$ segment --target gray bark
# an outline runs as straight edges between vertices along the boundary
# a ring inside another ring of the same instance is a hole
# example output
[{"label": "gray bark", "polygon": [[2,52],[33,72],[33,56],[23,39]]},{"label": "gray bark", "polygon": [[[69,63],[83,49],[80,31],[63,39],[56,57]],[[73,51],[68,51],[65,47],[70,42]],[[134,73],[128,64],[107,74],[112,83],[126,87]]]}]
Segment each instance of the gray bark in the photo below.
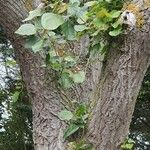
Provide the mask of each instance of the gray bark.
[{"label": "gray bark", "polygon": [[[104,63],[102,69],[102,63],[100,59],[96,58],[96,63],[91,64],[88,69],[86,82],[82,86],[80,85],[68,91],[64,91],[57,89],[55,81],[53,80],[54,74],[50,71],[42,67],[44,61],[37,53],[36,55],[23,48],[23,40],[13,33],[20,25],[22,20],[27,14],[24,0],[0,0],[0,24],[4,27],[6,35],[13,45],[16,51],[16,57],[20,66],[22,75],[28,91],[29,96],[32,101],[33,119],[33,135],[35,147],[35,150],[66,150],[66,144],[63,138],[63,132],[66,126],[64,122],[60,121],[56,114],[63,108],[63,102],[66,95],[71,99],[75,99],[79,101],[83,100],[84,102],[91,101],[92,115],[89,122],[89,126],[87,136],[88,140],[94,144],[96,150],[115,150],[119,149],[121,143],[123,142],[129,131],[129,127],[131,120],[137,96],[145,73],[150,63],[149,43],[150,39],[149,20],[146,19],[150,17],[149,10],[145,10],[146,17],[145,15],[146,22],[143,30],[136,29],[132,31],[127,35],[123,37],[123,43],[121,43],[119,49],[110,49],[107,57],[107,61]],[[81,54],[85,56],[87,52],[86,48],[86,42],[83,38],[82,44],[76,44],[73,49],[76,54]],[[80,51],[84,49],[86,51]]]},{"label": "gray bark", "polygon": [[61,107],[59,99],[60,99],[59,95],[57,95],[57,91],[52,87],[56,86],[52,83],[49,85],[45,85],[45,81],[47,74],[45,69],[41,67],[43,63],[43,62],[42,58],[38,55],[37,55],[30,53],[30,51],[23,48],[23,39],[13,33],[17,30],[16,29],[20,26],[22,20],[26,15],[27,14],[25,6],[25,2],[20,0],[1,0],[0,3],[0,22],[3,27],[4,27],[7,37],[11,42],[16,50],[16,57],[19,63],[22,75],[26,85],[30,99],[32,100],[33,122],[33,135],[35,147],[36,150],[63,150],[63,131],[62,133],[63,127],[62,129],[63,123],[58,118],[56,114],[61,110]]},{"label": "gray bark", "polygon": [[99,81],[98,86],[98,94],[95,93],[96,103],[95,109],[93,111],[93,115],[90,122],[89,129],[89,138],[96,147],[96,149],[108,150],[109,149],[113,150],[117,150],[122,142],[127,136],[129,132],[129,128],[133,113],[135,104],[141,85],[144,75],[150,62],[149,58],[148,49],[147,45],[149,40],[150,40],[149,33],[142,33],[139,31],[135,32],[137,33],[133,33],[125,37],[125,44],[123,45],[122,52],[115,50],[111,50],[106,67]]}]

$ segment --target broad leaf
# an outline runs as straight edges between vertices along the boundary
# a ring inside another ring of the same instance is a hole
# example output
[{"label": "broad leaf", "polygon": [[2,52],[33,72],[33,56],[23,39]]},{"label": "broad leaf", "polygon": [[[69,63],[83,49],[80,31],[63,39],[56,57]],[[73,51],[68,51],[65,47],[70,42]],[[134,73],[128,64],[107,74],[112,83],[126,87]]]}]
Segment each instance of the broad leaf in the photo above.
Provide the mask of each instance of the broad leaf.
[{"label": "broad leaf", "polygon": [[84,25],[75,25],[74,27],[75,31],[80,32],[81,32],[87,29],[88,28]]},{"label": "broad leaf", "polygon": [[117,36],[122,33],[122,29],[121,28],[117,28],[109,32],[109,35],[112,36]]},{"label": "broad leaf", "polygon": [[68,15],[75,16],[80,10],[79,3],[78,2],[74,2],[70,4],[67,11]]},{"label": "broad leaf", "polygon": [[73,117],[73,116],[72,112],[71,112],[67,110],[65,110],[61,111],[58,115],[58,117],[62,120],[67,120],[68,121],[72,119]]},{"label": "broad leaf", "polygon": [[74,124],[70,124],[70,125],[66,131],[65,130],[64,137],[65,139],[74,133],[79,129],[79,126],[78,126]]},{"label": "broad leaf", "polygon": [[52,63],[51,66],[54,70],[58,71],[62,71],[62,65],[59,63]]},{"label": "broad leaf", "polygon": [[32,35],[36,34],[36,29],[34,25],[32,24],[24,24],[20,26],[20,28],[14,33],[21,35]]},{"label": "broad leaf", "polygon": [[61,28],[63,33],[68,40],[74,40],[75,38],[75,34],[76,34],[72,23],[69,21],[68,21],[62,25]]},{"label": "broad leaf", "polygon": [[110,13],[112,18],[118,18],[120,15],[122,11],[117,11],[115,10]]},{"label": "broad leaf", "polygon": [[37,18],[34,22],[35,28],[38,30],[44,29],[43,28],[41,24],[41,18]]},{"label": "broad leaf", "polygon": [[64,73],[66,72],[62,73],[60,80],[59,78],[59,83],[65,88],[67,89],[68,88],[72,87],[72,82],[69,76],[69,73]]},{"label": "broad leaf", "polygon": [[68,2],[73,4],[74,3],[78,3],[78,6],[80,4],[80,0],[68,0],[70,1]]},{"label": "broad leaf", "polygon": [[58,28],[58,27],[64,23],[64,20],[62,16],[60,15],[59,15],[52,13],[46,13],[44,14],[43,14],[41,19],[41,23],[44,29],[50,30],[54,30]]},{"label": "broad leaf", "polygon": [[75,83],[83,83],[85,79],[85,72],[83,71],[79,71],[79,72],[72,75],[72,78]]},{"label": "broad leaf", "polygon": [[6,62],[6,66],[13,66],[13,67],[17,65],[15,64],[17,64],[15,60],[7,60]]},{"label": "broad leaf", "polygon": [[133,143],[126,143],[128,144],[124,144],[120,147],[124,149],[132,150],[132,149],[134,145]]},{"label": "broad leaf", "polygon": [[75,64],[75,59],[70,56],[67,56],[63,59],[67,62],[74,62]]},{"label": "broad leaf", "polygon": [[67,10],[68,6],[68,4],[64,3],[63,3],[59,6],[58,11],[59,15],[60,14],[65,12]]},{"label": "broad leaf", "polygon": [[42,13],[41,9],[38,9],[38,8],[34,10],[29,12],[29,16],[24,20],[23,21],[23,22],[31,20],[34,18],[42,15]]},{"label": "broad leaf", "polygon": [[122,24],[120,19],[118,20],[112,24],[110,25],[114,28],[118,28],[117,27]]},{"label": "broad leaf", "polygon": [[87,2],[83,5],[86,7],[90,7],[98,3],[96,2],[98,1],[89,1],[91,2]]},{"label": "broad leaf", "polygon": [[109,3],[113,0],[104,0]]},{"label": "broad leaf", "polygon": [[81,117],[85,115],[87,113],[87,109],[85,105],[80,105],[76,110],[75,114],[76,114],[77,117]]},{"label": "broad leaf", "polygon": [[97,16],[96,14],[97,18],[101,18],[101,19],[109,17],[111,17],[111,15],[106,8],[102,8],[97,14]]},{"label": "broad leaf", "polygon": [[55,32],[49,31],[48,34],[49,36],[54,37],[55,36]]},{"label": "broad leaf", "polygon": [[98,28],[100,29],[98,30],[104,30],[105,31],[109,28],[108,24],[107,24],[103,21],[100,19],[97,18],[93,20],[93,24]]},{"label": "broad leaf", "polygon": [[17,91],[12,95],[12,100],[14,103],[17,102],[19,97],[20,93],[21,92]]},{"label": "broad leaf", "polygon": [[32,49],[32,47],[38,40],[38,38],[37,37],[33,35],[34,36],[30,36],[26,38],[25,44],[25,48],[30,49]]},{"label": "broad leaf", "polygon": [[88,14],[87,16],[88,12],[84,12],[84,13],[81,14],[83,15],[78,16],[77,22],[80,24],[85,24],[88,19]]},{"label": "broad leaf", "polygon": [[39,41],[32,46],[33,53],[34,51],[35,53],[39,51],[43,48],[44,40],[43,39]]}]

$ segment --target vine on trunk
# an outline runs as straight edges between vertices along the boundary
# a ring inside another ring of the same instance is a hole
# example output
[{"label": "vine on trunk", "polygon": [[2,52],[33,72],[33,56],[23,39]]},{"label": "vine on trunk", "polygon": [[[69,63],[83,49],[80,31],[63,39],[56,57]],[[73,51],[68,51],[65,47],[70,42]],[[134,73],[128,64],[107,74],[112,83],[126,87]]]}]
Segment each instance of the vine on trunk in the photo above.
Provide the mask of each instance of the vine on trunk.
[{"label": "vine on trunk", "polygon": [[[80,84],[84,82],[86,77],[86,69],[84,69],[88,64],[90,57],[92,53],[99,53],[104,56],[107,53],[108,47],[113,46],[109,43],[110,38],[116,37],[129,31],[136,27],[136,23],[140,27],[143,23],[141,19],[140,9],[136,5],[129,3],[125,3],[124,0],[106,0],[92,1],[82,2],[79,0],[71,0],[67,1],[63,0],[43,0],[42,2],[36,9],[29,12],[29,16],[23,20],[23,25],[14,33],[24,36],[26,41],[25,46],[26,48],[30,49],[35,53],[39,52],[43,57],[43,54],[46,59],[46,63],[45,67],[51,68],[55,73],[57,78],[58,84],[62,88],[66,89],[71,87],[76,84]],[[72,103],[75,107],[74,112],[71,112],[71,110],[64,110],[59,113],[59,118],[65,121],[69,124],[64,136],[65,139],[71,139],[72,136],[76,136],[76,141],[71,142],[68,144],[68,148],[74,150],[94,150],[93,146],[84,139],[84,137],[86,130],[86,124],[88,119],[89,113],[88,107],[84,104]],[[90,40],[89,45],[89,52],[87,57],[85,66],[81,64],[81,60],[79,56],[73,52],[70,45],[71,43],[79,41],[84,34],[88,35]],[[77,135],[78,131],[82,131],[82,135]]]}]

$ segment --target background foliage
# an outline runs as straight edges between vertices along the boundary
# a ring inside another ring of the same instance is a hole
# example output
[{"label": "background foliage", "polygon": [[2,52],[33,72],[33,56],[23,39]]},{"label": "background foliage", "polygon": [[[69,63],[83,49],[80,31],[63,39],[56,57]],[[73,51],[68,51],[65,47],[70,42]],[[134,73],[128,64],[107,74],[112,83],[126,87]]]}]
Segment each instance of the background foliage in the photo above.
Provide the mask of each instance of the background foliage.
[{"label": "background foliage", "polygon": [[1,28],[0,37],[0,149],[3,150],[31,150],[33,149],[32,136],[32,113],[28,96],[20,75],[19,68],[15,60],[14,52],[12,47],[10,43],[5,37]]}]

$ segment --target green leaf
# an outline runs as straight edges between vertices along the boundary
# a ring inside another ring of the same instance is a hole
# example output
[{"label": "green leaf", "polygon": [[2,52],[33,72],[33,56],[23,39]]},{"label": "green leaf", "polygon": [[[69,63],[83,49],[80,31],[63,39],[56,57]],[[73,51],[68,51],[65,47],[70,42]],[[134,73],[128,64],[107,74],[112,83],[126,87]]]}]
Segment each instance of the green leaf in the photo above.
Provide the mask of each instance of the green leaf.
[{"label": "green leaf", "polygon": [[38,38],[37,37],[33,35],[34,36],[30,36],[26,38],[25,44],[25,48],[30,49],[32,49],[32,47],[38,40]]},{"label": "green leaf", "polygon": [[74,27],[75,31],[80,32],[81,32],[87,29],[88,28],[84,25],[75,25]]},{"label": "green leaf", "polygon": [[125,149],[132,150],[134,145],[134,141],[132,139],[128,138],[127,138],[123,144],[121,146],[122,149]]},{"label": "green leaf", "polygon": [[41,24],[41,18],[37,18],[34,22],[35,28],[38,30],[44,29],[43,28]]},{"label": "green leaf", "polygon": [[20,93],[21,92],[17,91],[12,95],[12,100],[14,103],[17,102],[19,97]]},{"label": "green leaf", "polygon": [[7,60],[6,63],[7,66],[13,66],[13,67],[17,65],[15,64],[17,64],[15,60]]},{"label": "green leaf", "polygon": [[130,138],[129,137],[127,141],[129,142],[127,143],[135,143],[133,142],[135,141]]},{"label": "green leaf", "polygon": [[120,19],[115,22],[110,25],[114,28],[118,28],[117,27],[122,24]]},{"label": "green leaf", "polygon": [[109,35],[112,36],[117,36],[122,33],[122,29],[121,28],[117,28],[109,32]]},{"label": "green leaf", "polygon": [[66,56],[64,59],[65,61],[70,62],[75,62],[75,59],[70,56]]},{"label": "green leaf", "polygon": [[34,18],[42,15],[42,13],[41,9],[38,8],[34,10],[29,12],[29,16],[24,20],[23,21],[23,22],[31,20]]},{"label": "green leaf", "polygon": [[36,29],[34,25],[32,24],[24,24],[20,26],[19,29],[14,33],[21,35],[32,35],[36,34]]},{"label": "green leaf", "polygon": [[59,63],[52,63],[51,66],[54,70],[58,71],[62,71],[62,65]]},{"label": "green leaf", "polygon": [[79,5],[80,4],[80,0],[69,0],[69,3],[73,3],[71,4],[76,3]]},{"label": "green leaf", "polygon": [[110,14],[108,9],[102,7],[102,9],[98,12],[96,16],[98,17],[96,18],[102,19],[102,20],[106,18],[111,18],[111,14]]},{"label": "green leaf", "polygon": [[69,73],[63,72],[60,79],[59,78],[59,83],[65,88],[67,89],[68,88],[72,87],[72,83],[70,77],[69,78]]},{"label": "green leaf", "polygon": [[[76,60],[70,56],[66,56],[64,59],[64,61],[65,61],[63,65],[65,69],[66,67],[66,69],[72,67],[76,65]],[[72,75],[72,72],[68,72],[68,73]]]},{"label": "green leaf", "polygon": [[68,40],[75,40],[75,34],[76,34],[72,23],[69,21],[68,21],[62,25],[61,28],[63,33]]},{"label": "green leaf", "polygon": [[133,143],[129,143],[127,144],[123,144],[121,147],[121,148],[131,150],[133,148],[134,144]]},{"label": "green leaf", "polygon": [[100,46],[99,50],[101,55],[104,55],[105,54],[107,50],[107,45],[108,47],[107,43],[106,43],[103,41],[100,42]]},{"label": "green leaf", "polygon": [[113,0],[104,0],[109,3]]},{"label": "green leaf", "polygon": [[58,117],[62,120],[67,120],[68,121],[72,119],[73,117],[73,116],[72,112],[71,112],[67,110],[65,110],[61,111],[58,115]]},{"label": "green leaf", "polygon": [[84,71],[80,71],[77,73],[71,75],[73,76],[71,76],[74,82],[77,83],[83,83],[85,80],[85,72]]},{"label": "green leaf", "polygon": [[54,37],[55,36],[55,32],[49,31],[48,34],[49,36]]},{"label": "green leaf", "polygon": [[79,128],[80,127],[74,124],[70,124],[70,125],[67,129],[64,134],[64,137],[65,139],[76,132]]},{"label": "green leaf", "polygon": [[110,13],[112,18],[118,18],[122,12],[123,11],[112,10],[114,11],[110,11],[112,12]]},{"label": "green leaf", "polygon": [[107,24],[103,21],[100,19],[97,18],[93,20],[93,24],[100,30],[104,30],[105,31],[109,28],[108,24]]},{"label": "green leaf", "polygon": [[126,144],[126,148],[128,149],[132,149],[134,145],[133,143],[129,143],[131,144]]},{"label": "green leaf", "polygon": [[86,115],[82,116],[82,120],[86,123],[87,118],[88,120],[89,114],[84,114]]},{"label": "green leaf", "polygon": [[84,11],[86,12],[80,13],[82,14],[78,16],[77,22],[80,24],[85,24],[88,19],[88,14],[87,16],[88,12]]},{"label": "green leaf", "polygon": [[57,56],[57,54],[55,50],[53,50],[49,51],[49,53],[51,58]]},{"label": "green leaf", "polygon": [[34,53],[35,53],[39,51],[43,48],[44,40],[43,39],[39,41],[32,46],[32,49]]},{"label": "green leaf", "polygon": [[81,117],[85,115],[87,113],[87,109],[85,105],[79,105],[79,107],[77,108],[75,113],[77,117]]},{"label": "green leaf", "polygon": [[80,11],[79,3],[77,2],[71,2],[69,5],[67,12],[68,15],[75,16],[77,13],[78,12]]},{"label": "green leaf", "polygon": [[44,29],[50,30],[54,30],[58,28],[58,27],[64,23],[64,20],[62,16],[60,15],[59,15],[52,13],[46,13],[44,14],[43,14],[41,19],[41,23]]},{"label": "green leaf", "polygon": [[86,2],[84,5],[84,6],[89,7],[93,6],[93,5],[97,4],[97,1],[89,1],[91,2]]}]

